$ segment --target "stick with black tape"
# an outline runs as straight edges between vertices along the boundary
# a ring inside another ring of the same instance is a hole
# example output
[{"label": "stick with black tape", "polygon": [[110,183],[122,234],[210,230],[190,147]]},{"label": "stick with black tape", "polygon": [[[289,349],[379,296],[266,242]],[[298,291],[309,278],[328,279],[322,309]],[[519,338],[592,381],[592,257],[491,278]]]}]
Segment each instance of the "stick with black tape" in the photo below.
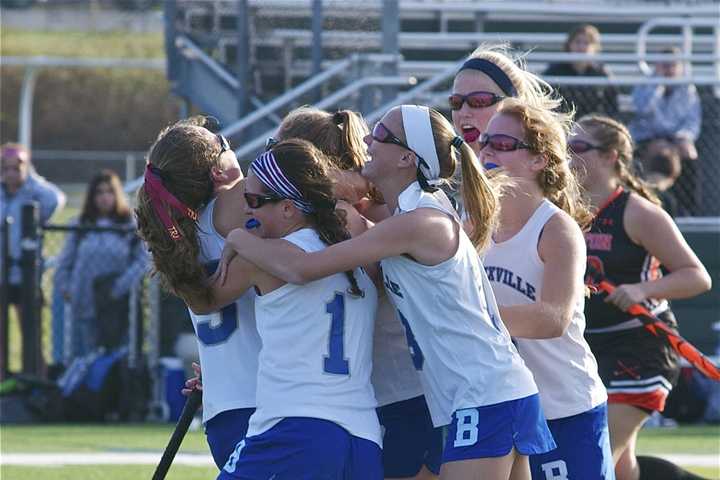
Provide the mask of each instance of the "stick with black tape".
[{"label": "stick with black tape", "polygon": [[164,451],[161,459],[153,475],[152,480],[163,480],[167,473],[187,431],[196,413],[202,402],[202,391],[198,389],[194,389],[187,400],[170,439]]}]

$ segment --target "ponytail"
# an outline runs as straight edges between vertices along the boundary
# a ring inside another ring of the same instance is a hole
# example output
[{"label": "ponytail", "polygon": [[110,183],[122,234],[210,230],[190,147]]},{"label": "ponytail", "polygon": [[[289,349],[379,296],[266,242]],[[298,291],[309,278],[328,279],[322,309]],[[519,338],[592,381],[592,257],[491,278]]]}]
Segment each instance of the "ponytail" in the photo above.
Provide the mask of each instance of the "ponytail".
[{"label": "ponytail", "polygon": [[497,191],[490,183],[478,164],[477,158],[469,145],[464,142],[455,150],[459,153],[462,172],[462,193],[465,209],[473,228],[470,237],[476,248],[480,251],[486,248],[497,223],[499,203]]},{"label": "ponytail", "polygon": [[[330,205],[323,205],[320,207],[314,205],[315,209],[311,215],[314,221],[316,230],[322,241],[328,245],[332,245],[352,238],[347,228],[346,212],[335,208],[328,208]],[[344,272],[351,285],[348,291],[351,295],[363,297],[364,293],[360,288],[352,270]]]}]

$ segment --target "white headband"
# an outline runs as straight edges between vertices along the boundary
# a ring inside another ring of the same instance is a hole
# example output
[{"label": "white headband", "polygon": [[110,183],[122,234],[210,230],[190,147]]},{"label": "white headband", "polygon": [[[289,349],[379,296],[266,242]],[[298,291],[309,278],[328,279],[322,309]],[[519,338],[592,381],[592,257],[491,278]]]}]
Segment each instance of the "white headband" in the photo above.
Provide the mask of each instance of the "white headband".
[{"label": "white headband", "polygon": [[415,105],[402,105],[401,108],[404,130],[408,145],[412,150],[424,160],[427,165],[420,163],[418,166],[428,181],[428,183],[433,183],[440,178],[440,167],[433,136],[430,118],[430,113],[428,107]]}]

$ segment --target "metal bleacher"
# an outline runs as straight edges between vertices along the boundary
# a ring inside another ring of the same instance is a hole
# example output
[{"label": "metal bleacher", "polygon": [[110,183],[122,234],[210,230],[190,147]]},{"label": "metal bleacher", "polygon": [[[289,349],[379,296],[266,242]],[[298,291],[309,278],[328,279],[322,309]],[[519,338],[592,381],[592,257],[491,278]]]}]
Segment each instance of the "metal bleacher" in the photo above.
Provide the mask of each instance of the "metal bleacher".
[{"label": "metal bleacher", "polygon": [[[168,74],[174,92],[199,109],[222,120],[223,132],[237,147],[238,158],[250,160],[274,132],[283,115],[299,105],[312,104],[321,109],[350,108],[361,111],[368,122],[374,122],[393,104],[415,102],[436,106],[444,102],[454,74],[462,59],[481,43],[507,43],[518,50],[528,52],[525,59],[530,70],[541,73],[549,62],[586,59],[562,51],[568,29],[579,23],[594,23],[602,32],[603,53],[593,59],[606,63],[615,78],[545,78],[554,84],[597,85],[607,81],[627,94],[634,85],[651,82],[646,76],[650,62],[668,58],[657,53],[668,45],[682,46],[682,58],[692,75],[677,82],[692,82],[702,89],[705,116],[700,144],[706,155],[697,162],[702,170],[705,189],[696,191],[696,198],[717,196],[720,170],[717,166],[717,153],[720,149],[720,100],[720,6],[717,1],[521,0],[478,2],[467,0],[323,0],[181,0],[166,2]],[[720,265],[717,253],[720,202],[704,200],[704,218],[687,218],[677,223],[712,275],[716,286],[720,283]],[[673,302],[678,318],[718,319],[719,288],[691,300]],[[718,347],[717,336],[706,321],[681,322],[683,334],[708,354]],[[388,13],[396,15],[394,27]]]},{"label": "metal bleacher", "polygon": [[[379,86],[389,87],[397,95],[427,83],[446,89],[448,84],[437,80],[480,43],[507,43],[517,50],[530,52],[526,58],[529,70],[541,73],[549,63],[563,59],[563,46],[567,30],[579,23],[593,23],[602,30],[603,53],[597,59],[604,62],[618,80],[640,77],[644,66],[637,61],[638,33],[646,22],[691,18],[700,22],[693,27],[669,27],[660,23],[642,46],[650,56],[668,45],[686,46],[685,60],[692,65],[694,78],[715,78],[719,76],[720,34],[720,7],[716,2],[696,1],[673,2],[574,0],[534,0],[476,2],[468,0],[393,0],[397,8],[397,49],[389,54],[384,35],[384,8],[388,0],[349,1],[345,0],[325,0],[321,2],[321,34],[313,33],[314,0],[178,0],[174,3],[173,22],[169,35],[178,51],[168,56],[181,74],[173,81],[179,94],[228,125],[227,133],[237,136],[247,146],[238,153],[250,156],[260,144],[259,137],[272,129],[287,110],[302,103],[315,103],[321,96],[350,104],[367,114],[387,103],[387,96],[367,92]],[[337,65],[346,61],[346,66],[309,89],[301,86]],[[250,101],[250,109],[237,109],[236,90],[242,87]],[[313,60],[313,51],[318,39],[321,43],[321,61]],[[247,74],[244,82],[238,82],[235,74],[241,66]],[[268,101],[276,105],[263,116],[261,106]],[[245,19],[239,17],[239,4],[244,4]],[[239,25],[245,25],[246,36],[238,35]],[[426,95],[423,99],[431,103],[438,95]],[[283,105],[275,101],[279,95],[287,100]],[[348,90],[349,84],[366,92]],[[296,95],[286,95],[300,85]],[[201,81],[205,88],[193,88]],[[323,106],[334,107],[324,100]]]}]

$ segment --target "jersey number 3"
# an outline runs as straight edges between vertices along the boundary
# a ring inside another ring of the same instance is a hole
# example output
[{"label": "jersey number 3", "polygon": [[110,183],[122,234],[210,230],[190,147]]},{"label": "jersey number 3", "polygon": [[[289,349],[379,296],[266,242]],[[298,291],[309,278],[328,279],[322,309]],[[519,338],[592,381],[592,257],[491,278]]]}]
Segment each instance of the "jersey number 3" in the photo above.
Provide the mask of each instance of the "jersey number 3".
[{"label": "jersey number 3", "polygon": [[324,359],[324,372],[334,374],[349,375],[349,364],[348,360],[344,358],[344,338],[345,304],[343,294],[336,293],[332,301],[326,303],[326,312],[331,315],[331,322],[329,336],[328,354]]},{"label": "jersey number 3", "polygon": [[238,322],[237,307],[236,303],[231,303],[216,313],[210,315],[211,319],[208,321],[198,321],[197,326],[197,335],[204,345],[211,346],[224,343],[238,327]]}]

